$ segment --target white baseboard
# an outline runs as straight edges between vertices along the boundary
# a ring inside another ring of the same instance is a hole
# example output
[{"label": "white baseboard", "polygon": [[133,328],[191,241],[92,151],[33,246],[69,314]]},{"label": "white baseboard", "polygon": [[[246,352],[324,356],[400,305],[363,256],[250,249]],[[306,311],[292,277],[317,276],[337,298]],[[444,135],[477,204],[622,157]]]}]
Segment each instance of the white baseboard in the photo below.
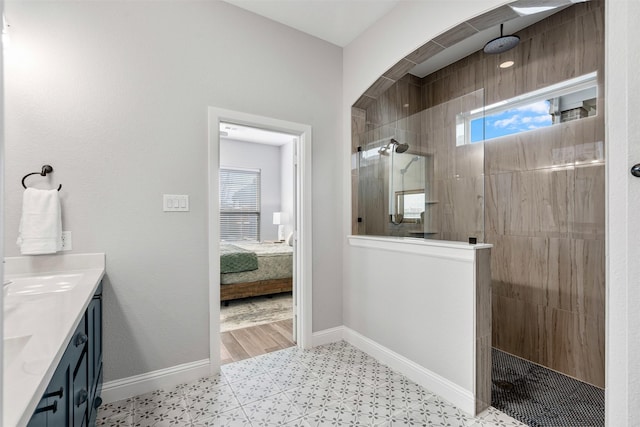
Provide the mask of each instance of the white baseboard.
[{"label": "white baseboard", "polygon": [[117,380],[107,382],[103,384],[101,396],[104,403],[109,403],[151,392],[158,389],[175,387],[180,384],[190,382],[210,375],[210,368],[209,359],[204,359],[199,361],[182,364],[171,367]]},{"label": "white baseboard", "polygon": [[352,345],[368,354],[376,359],[401,373],[411,380],[447,400],[462,410],[472,415],[475,415],[475,399],[472,392],[467,390],[418,364],[347,327],[343,327],[343,339]]},{"label": "white baseboard", "polygon": [[[472,392],[467,390],[397,353],[347,327],[340,326],[313,333],[312,340],[314,347],[344,340],[390,367],[398,371],[411,380],[442,397],[469,414],[475,414],[475,399]],[[188,382],[210,375],[209,359],[205,359],[122,379],[104,383],[102,390],[102,398],[105,403],[109,403],[150,392],[158,389],[174,387],[179,384]]]},{"label": "white baseboard", "polygon": [[344,326],[335,327],[312,333],[312,343],[313,347],[314,347],[340,341],[343,339],[344,331]]}]

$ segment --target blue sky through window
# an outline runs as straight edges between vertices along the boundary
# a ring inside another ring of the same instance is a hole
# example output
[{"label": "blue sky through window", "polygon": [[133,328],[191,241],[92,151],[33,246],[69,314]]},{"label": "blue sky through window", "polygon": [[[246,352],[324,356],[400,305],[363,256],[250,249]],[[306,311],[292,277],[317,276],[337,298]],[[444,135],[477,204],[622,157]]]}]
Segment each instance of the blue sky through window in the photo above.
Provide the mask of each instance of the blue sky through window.
[{"label": "blue sky through window", "polygon": [[552,117],[549,113],[550,106],[550,102],[546,100],[542,100],[534,103],[471,120],[470,126],[471,138],[471,143],[479,142],[503,136],[519,133],[552,125]]}]

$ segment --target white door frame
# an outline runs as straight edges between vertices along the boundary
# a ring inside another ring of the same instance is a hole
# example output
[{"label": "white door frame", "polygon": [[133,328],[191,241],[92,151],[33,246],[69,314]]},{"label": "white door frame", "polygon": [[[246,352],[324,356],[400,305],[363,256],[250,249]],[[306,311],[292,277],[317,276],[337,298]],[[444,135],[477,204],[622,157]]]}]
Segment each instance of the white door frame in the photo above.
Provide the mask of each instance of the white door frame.
[{"label": "white door frame", "polygon": [[208,189],[208,214],[209,305],[210,373],[219,373],[220,363],[220,275],[219,242],[220,237],[219,220],[219,177],[220,157],[219,153],[220,143],[219,130],[220,122],[227,122],[291,134],[297,136],[294,164],[297,164],[295,180],[296,184],[296,203],[295,210],[297,230],[295,235],[297,252],[294,283],[296,287],[297,325],[298,348],[311,348],[312,344],[312,214],[311,193],[312,189],[311,178],[311,126],[262,116],[213,107],[208,108],[209,140]]}]

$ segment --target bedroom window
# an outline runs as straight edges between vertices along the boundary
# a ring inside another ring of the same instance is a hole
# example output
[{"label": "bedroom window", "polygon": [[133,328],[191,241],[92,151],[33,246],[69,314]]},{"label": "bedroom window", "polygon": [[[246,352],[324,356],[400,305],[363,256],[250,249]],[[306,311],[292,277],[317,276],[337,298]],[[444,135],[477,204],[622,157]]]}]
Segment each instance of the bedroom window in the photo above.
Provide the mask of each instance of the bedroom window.
[{"label": "bedroom window", "polygon": [[250,169],[220,168],[220,228],[222,241],[240,241],[244,240],[259,241],[260,237],[260,170]]}]

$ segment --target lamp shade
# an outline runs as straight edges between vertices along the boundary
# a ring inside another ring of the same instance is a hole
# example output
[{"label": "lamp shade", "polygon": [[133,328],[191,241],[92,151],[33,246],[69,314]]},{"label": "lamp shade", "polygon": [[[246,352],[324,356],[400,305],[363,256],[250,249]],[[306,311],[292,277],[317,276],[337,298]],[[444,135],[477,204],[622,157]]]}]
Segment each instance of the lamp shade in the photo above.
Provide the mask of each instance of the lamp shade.
[{"label": "lamp shade", "polygon": [[282,224],[282,212],[274,212],[273,215],[273,223],[274,225],[278,225]]},{"label": "lamp shade", "polygon": [[274,212],[273,215],[273,223],[274,225],[278,225],[287,224],[288,222],[288,214],[285,212]]}]

